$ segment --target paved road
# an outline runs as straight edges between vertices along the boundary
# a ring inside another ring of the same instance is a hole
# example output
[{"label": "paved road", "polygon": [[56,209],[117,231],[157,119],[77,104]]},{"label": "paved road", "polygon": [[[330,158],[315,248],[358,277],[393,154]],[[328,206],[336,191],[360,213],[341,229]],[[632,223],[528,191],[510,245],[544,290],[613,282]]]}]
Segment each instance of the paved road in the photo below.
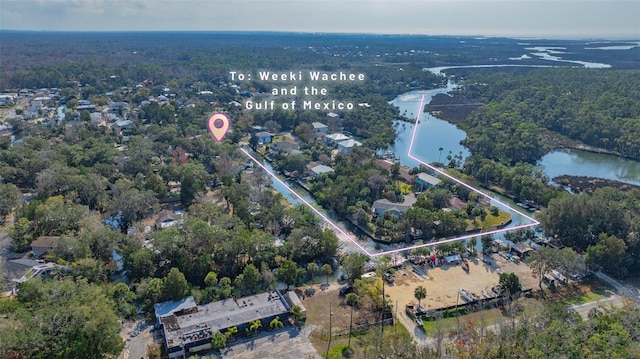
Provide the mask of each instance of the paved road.
[{"label": "paved road", "polygon": [[620,295],[634,299],[636,303],[640,304],[640,290],[637,288],[630,287],[625,286],[621,283],[613,278],[599,271],[594,274],[600,279],[603,280],[615,288]]},{"label": "paved road", "polygon": [[263,358],[296,359],[311,359],[322,358],[315,350],[308,338],[309,334],[313,331],[314,327],[309,325],[300,330],[294,327],[288,326],[277,332],[264,332],[259,336],[248,341],[231,345],[222,352],[221,358],[240,358],[244,359]]},{"label": "paved road", "polygon": [[[151,326],[145,324],[142,319],[139,319],[134,322],[128,322],[123,326],[120,334],[125,341],[125,346],[118,359],[138,359],[146,357],[147,345],[153,343],[153,335],[151,332]],[[133,338],[129,333],[136,326],[142,330]]]},{"label": "paved road", "polygon": [[588,314],[592,309],[601,307],[605,308],[612,307],[621,307],[625,305],[625,299],[618,295],[614,295],[614,296],[595,301],[582,304],[576,305],[571,306],[570,309],[580,314],[584,321],[588,319]]}]

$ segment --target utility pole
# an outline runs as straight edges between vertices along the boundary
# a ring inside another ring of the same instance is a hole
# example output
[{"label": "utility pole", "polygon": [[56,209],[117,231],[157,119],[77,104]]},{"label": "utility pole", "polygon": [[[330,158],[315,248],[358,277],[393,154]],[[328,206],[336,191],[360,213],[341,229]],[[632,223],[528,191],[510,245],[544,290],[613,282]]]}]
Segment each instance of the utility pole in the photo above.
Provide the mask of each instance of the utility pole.
[{"label": "utility pole", "polygon": [[329,333],[329,337],[327,350],[326,357],[328,358],[330,348],[332,337],[332,306],[330,302],[330,314]]},{"label": "utility pole", "polygon": [[383,277],[382,284],[382,311],[380,325],[380,339],[379,341],[382,348],[383,335],[384,325],[384,320],[386,308],[385,289],[385,281]]}]

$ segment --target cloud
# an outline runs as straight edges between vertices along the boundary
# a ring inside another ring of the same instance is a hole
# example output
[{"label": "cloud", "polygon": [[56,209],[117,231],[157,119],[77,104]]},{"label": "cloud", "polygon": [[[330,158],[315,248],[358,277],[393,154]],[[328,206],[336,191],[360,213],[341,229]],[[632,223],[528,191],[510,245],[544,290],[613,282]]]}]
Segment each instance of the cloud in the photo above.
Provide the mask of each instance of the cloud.
[{"label": "cloud", "polygon": [[537,0],[397,0],[236,0],[53,0],[1,0],[0,27],[6,29],[66,30],[223,30],[240,31],[244,30],[330,32],[406,33],[425,34],[478,35],[575,37],[580,36],[622,36],[640,38],[640,0],[559,0],[555,1]]}]

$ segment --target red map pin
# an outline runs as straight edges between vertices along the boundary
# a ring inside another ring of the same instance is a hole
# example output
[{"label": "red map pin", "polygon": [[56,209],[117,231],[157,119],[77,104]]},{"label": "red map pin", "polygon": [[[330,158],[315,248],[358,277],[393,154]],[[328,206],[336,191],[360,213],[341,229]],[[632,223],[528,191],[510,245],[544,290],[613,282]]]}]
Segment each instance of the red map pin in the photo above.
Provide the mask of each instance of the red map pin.
[{"label": "red map pin", "polygon": [[230,123],[229,119],[225,114],[221,113],[214,113],[208,118],[207,123],[207,127],[210,133],[217,142],[222,141],[227,132],[229,128]]}]

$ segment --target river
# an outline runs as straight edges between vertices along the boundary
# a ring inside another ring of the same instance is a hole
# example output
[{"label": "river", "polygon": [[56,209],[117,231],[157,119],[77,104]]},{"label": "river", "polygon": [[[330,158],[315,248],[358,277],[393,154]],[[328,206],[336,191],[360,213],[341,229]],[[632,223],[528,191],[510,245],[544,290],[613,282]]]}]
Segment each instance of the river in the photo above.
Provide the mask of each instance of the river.
[{"label": "river", "polygon": [[[452,124],[427,113],[423,113],[420,105],[421,97],[425,96],[425,104],[430,102],[431,98],[438,94],[446,94],[457,87],[453,82],[449,81],[446,87],[429,90],[415,90],[400,95],[390,102],[399,107],[401,115],[411,119],[411,122],[401,121],[394,122],[397,134],[395,142],[388,150],[392,151],[401,164],[411,168],[420,165],[408,153],[412,138],[415,118],[420,113],[419,121],[412,150],[412,155],[426,162],[446,162],[449,155],[461,155],[463,160],[470,155],[470,151],[459,143],[467,136],[465,132]],[[628,183],[640,185],[640,162],[613,156],[574,150],[569,151],[554,151],[546,155],[539,161],[538,166],[551,178],[561,175],[589,176],[613,179]],[[349,231],[350,227],[345,223],[338,221],[324,210],[320,210],[323,215],[329,218],[340,227],[343,233],[357,239],[358,244],[370,253],[391,250],[399,247],[376,244],[364,235],[356,235]],[[295,205],[304,203],[289,191],[283,184],[273,178],[272,185],[288,200]],[[501,206],[512,215],[512,221],[506,228],[511,228],[521,224],[527,224],[532,222],[517,212]],[[503,196],[484,190],[488,195],[507,205],[520,210],[512,200]],[[307,202],[319,208],[313,198],[301,188],[289,183]],[[334,230],[348,252],[357,249],[338,230]],[[439,73],[446,67],[430,69]],[[265,167],[271,171],[271,165],[264,163]],[[502,232],[494,237],[503,238]]]},{"label": "river", "polygon": [[[537,164],[550,179],[561,175],[588,176],[615,180],[640,186],[640,162],[620,157],[577,150],[556,150],[545,155]],[[447,162],[446,158],[449,154],[454,155],[461,153],[463,158],[469,157],[470,151],[459,143],[466,137],[466,132],[448,122],[433,116],[429,113],[422,113],[414,141],[413,156],[420,158],[427,162]],[[411,91],[396,97],[391,103],[399,107],[401,115],[409,118],[412,122],[398,121],[394,122],[397,132],[395,144],[389,148],[400,159],[400,163],[409,167],[414,167],[420,164],[408,156],[408,152],[413,132],[413,123],[419,110],[420,98],[425,94],[425,104],[429,103],[432,97],[437,94],[445,94],[456,87],[450,80],[447,87],[430,90]],[[452,67],[440,67],[428,70],[441,75],[441,71]],[[468,67],[489,67],[480,65]],[[505,65],[494,65],[494,67]]]}]

